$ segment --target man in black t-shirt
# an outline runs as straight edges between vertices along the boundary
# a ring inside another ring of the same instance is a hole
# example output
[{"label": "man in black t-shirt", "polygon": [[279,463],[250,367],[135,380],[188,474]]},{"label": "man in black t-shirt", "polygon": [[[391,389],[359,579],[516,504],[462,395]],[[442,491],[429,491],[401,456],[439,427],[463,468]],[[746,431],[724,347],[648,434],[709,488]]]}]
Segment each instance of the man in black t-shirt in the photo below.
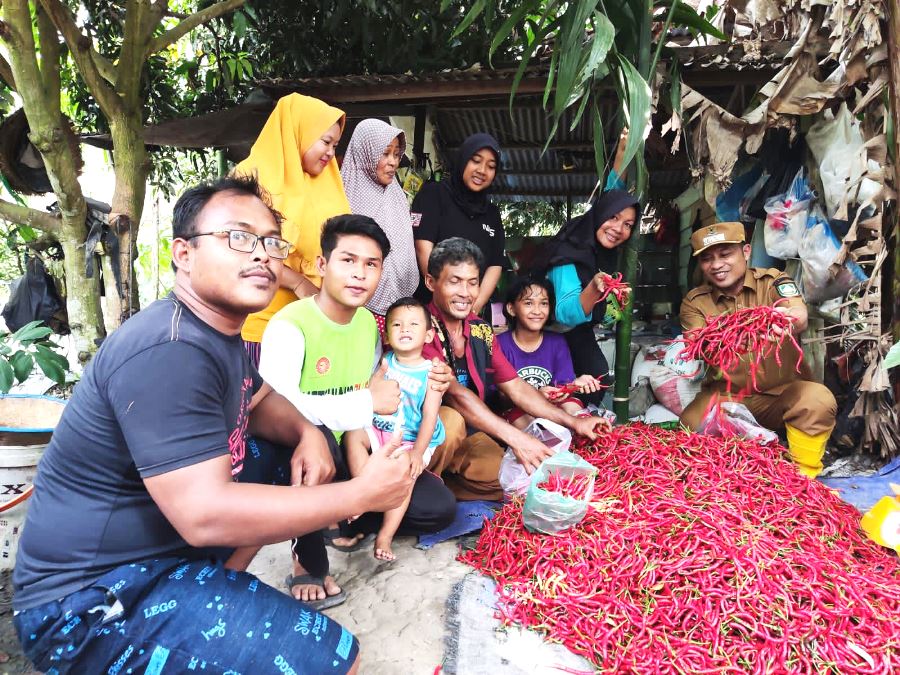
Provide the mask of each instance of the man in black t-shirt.
[{"label": "man in black t-shirt", "polygon": [[[105,341],[78,384],[39,467],[14,574],[15,624],[26,653],[39,669],[57,672],[184,672],[197,669],[248,673],[265,668],[289,672],[356,672],[359,645],[349,632],[297,601],[224,564],[235,548],[279,542],[366,511],[383,511],[401,504],[411,489],[408,457],[378,453],[356,480],[326,485],[336,470],[324,436],[287,401],[263,382],[243,351],[239,330],[247,314],[265,307],[274,294],[289,245],[280,238],[280,219],[253,178],[233,178],[186,191],[174,208],[172,254],[177,279],[173,293],[134,316]],[[241,471],[248,433],[293,450],[284,482],[297,487],[239,483],[232,478]]]}]

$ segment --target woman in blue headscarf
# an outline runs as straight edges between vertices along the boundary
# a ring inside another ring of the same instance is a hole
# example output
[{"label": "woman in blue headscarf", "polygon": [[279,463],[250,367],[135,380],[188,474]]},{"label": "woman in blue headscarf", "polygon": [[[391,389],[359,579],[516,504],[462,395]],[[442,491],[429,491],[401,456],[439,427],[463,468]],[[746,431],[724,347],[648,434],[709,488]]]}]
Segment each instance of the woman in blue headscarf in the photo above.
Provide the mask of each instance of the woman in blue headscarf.
[{"label": "woman in blue headscarf", "polygon": [[[489,301],[499,280],[505,260],[505,238],[499,210],[489,199],[488,192],[499,170],[501,155],[499,143],[490,134],[478,133],[467,138],[461,145],[449,178],[436,183],[426,183],[416,197],[411,208],[417,259],[422,277],[426,275],[428,258],[435,244],[452,237],[462,237],[476,244],[484,255],[485,261],[479,294],[471,310],[477,315]],[[431,294],[421,284],[418,295]]]}]

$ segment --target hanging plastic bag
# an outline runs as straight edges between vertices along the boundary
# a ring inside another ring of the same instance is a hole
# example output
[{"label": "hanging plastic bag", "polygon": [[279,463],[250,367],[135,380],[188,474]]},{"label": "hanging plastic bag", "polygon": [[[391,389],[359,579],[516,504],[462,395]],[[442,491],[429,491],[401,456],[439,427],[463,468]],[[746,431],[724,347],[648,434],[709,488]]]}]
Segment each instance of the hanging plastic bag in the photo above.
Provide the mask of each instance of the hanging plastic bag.
[{"label": "hanging plastic bag", "polygon": [[841,247],[819,206],[814,208],[809,215],[799,251],[802,270],[800,283],[803,296],[807,302],[817,304],[830,299],[841,297],[858,284],[867,280],[867,276],[857,263],[850,260],[839,266],[832,265]]},{"label": "hanging plastic bag", "polygon": [[57,291],[52,277],[47,273],[43,263],[39,258],[33,257],[27,260],[25,274],[12,282],[10,297],[2,311],[2,315],[8,330],[12,332],[33,321],[42,321],[57,333],[63,335],[69,332],[66,309]]},{"label": "hanging plastic bag", "polygon": [[809,205],[812,195],[802,167],[796,175],[787,193],[769,199],[765,204],[766,218],[764,228],[764,238],[766,251],[772,256],[783,259],[796,257],[806,222]]},{"label": "hanging plastic bag", "polygon": [[[518,495],[525,494],[531,481],[531,475],[527,473],[525,467],[520,463],[511,449],[508,447],[500,464],[499,481],[505,494]],[[525,432],[539,440],[555,453],[568,451],[571,444],[572,436],[569,430],[551,421],[541,418],[536,418],[525,428]]]},{"label": "hanging plastic bag", "polygon": [[737,437],[755,441],[761,444],[766,444],[778,441],[778,435],[773,431],[765,428],[760,425],[746,406],[740,403],[726,401],[718,404],[712,405],[697,428],[696,433],[709,436],[726,438]]},{"label": "hanging plastic bag", "polygon": [[880,171],[877,162],[868,159],[860,123],[849,110],[846,103],[842,103],[836,115],[832,116],[831,111],[826,111],[821,119],[811,126],[805,137],[808,146],[819,167],[819,171],[828,217],[834,217],[846,197],[849,204],[862,203],[877,194],[880,189],[879,183],[862,176],[868,171]]},{"label": "hanging plastic bag", "polygon": [[593,495],[594,479],[597,473],[596,468],[575,454],[568,452],[562,452],[545,460],[531,478],[523,509],[523,522],[528,531],[554,535],[579,523],[585,516]]}]

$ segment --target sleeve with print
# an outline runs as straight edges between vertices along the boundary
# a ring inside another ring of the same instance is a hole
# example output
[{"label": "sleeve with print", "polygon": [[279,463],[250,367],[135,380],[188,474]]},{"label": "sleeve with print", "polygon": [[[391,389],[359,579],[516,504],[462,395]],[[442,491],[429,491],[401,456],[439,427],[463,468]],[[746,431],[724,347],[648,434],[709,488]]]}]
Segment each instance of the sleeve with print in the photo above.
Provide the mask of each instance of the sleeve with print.
[{"label": "sleeve with print", "polygon": [[416,196],[410,208],[411,218],[414,226],[413,231],[414,239],[430,241],[435,243],[439,242],[439,227],[441,215],[440,210],[440,196],[438,183],[426,183]]},{"label": "sleeve with print", "polygon": [[205,351],[189,344],[174,341],[150,347],[127,361],[108,379],[107,393],[125,442],[138,471],[144,479],[211,459],[229,452],[228,440],[230,431],[223,404],[228,395],[224,372],[219,364]]},{"label": "sleeve with print", "polygon": [[805,305],[797,285],[791,277],[785,274],[781,273],[772,281],[771,290],[769,294],[769,301],[772,303],[778,302],[780,307],[792,307]]}]

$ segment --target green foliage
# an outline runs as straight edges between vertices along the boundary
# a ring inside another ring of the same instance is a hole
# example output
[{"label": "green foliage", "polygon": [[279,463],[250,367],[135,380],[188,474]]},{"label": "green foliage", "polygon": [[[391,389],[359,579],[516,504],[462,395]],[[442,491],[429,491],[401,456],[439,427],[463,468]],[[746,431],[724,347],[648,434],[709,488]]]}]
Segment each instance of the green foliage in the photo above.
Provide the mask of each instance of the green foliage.
[{"label": "green foliage", "polygon": [[49,378],[61,386],[64,385],[66,372],[69,366],[67,359],[56,351],[60,347],[50,340],[51,329],[39,321],[31,321],[12,334],[7,332],[0,334],[0,393],[8,393],[15,382],[24,382],[31,374],[35,365]]},{"label": "green foliage", "polygon": [[[485,47],[490,44],[494,34],[485,25],[475,24],[462,31],[454,31],[461,19],[475,8],[490,4],[489,13],[495,6],[499,16],[514,10],[519,4],[503,0],[492,2],[477,0],[474,4],[457,0],[438,3],[433,0],[398,0],[391,2],[336,0],[320,0],[300,3],[295,0],[250,0],[242,11],[225,20],[231,23],[227,32],[223,31],[217,47],[225,54],[247,54],[256,78],[295,78],[345,74],[427,72],[450,68],[466,68],[485,59]],[[209,35],[202,38],[204,51],[211,49],[215,40]],[[509,60],[515,55],[511,51],[502,53]]]},{"label": "green foliage", "polygon": [[[543,101],[553,121],[552,138],[563,115],[570,108],[577,105],[571,128],[576,126],[590,105],[597,165],[605,158],[603,124],[597,103],[601,90],[611,85],[616,91],[621,105],[621,118],[630,131],[622,166],[636,160],[639,177],[646,173],[643,161],[643,145],[650,123],[652,95],[650,83],[662,50],[662,40],[650,58],[655,34],[666,36],[670,27],[685,27],[695,35],[711,35],[723,39],[724,35],[693,9],[679,0],[592,0],[524,0],[512,8],[501,0],[479,0],[472,4],[456,32],[469,31],[478,18],[493,36],[488,51],[489,56],[509,42],[517,43],[521,61],[512,87],[510,102],[511,107],[520,81],[532,59],[550,54],[549,73]],[[653,23],[663,25],[654,33]]]},{"label": "green foliage", "polygon": [[[504,227],[504,233],[507,238],[533,236],[549,236],[555,234],[566,221],[566,205],[562,203],[539,201],[537,202],[498,202]],[[575,217],[582,214],[587,208],[586,203],[579,202],[573,205],[571,217]]]}]

